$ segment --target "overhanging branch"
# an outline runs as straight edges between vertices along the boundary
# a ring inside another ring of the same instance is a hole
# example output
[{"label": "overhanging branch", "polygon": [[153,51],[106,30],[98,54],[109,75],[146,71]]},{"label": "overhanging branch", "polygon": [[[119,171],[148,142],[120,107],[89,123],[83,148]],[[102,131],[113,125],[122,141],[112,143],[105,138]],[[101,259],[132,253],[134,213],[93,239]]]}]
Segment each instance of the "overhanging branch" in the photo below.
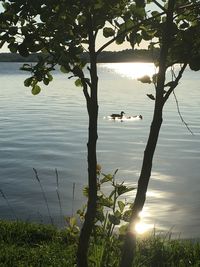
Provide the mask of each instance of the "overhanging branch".
[{"label": "overhanging branch", "polygon": [[[121,36],[131,31],[135,30],[144,23],[147,23],[154,19],[163,15],[166,14],[166,9],[159,4],[157,0],[153,0],[153,2],[159,6],[163,11],[163,12],[156,14],[156,15],[149,18],[145,19],[141,21],[135,25],[126,29],[119,34],[118,34],[110,40],[103,45],[103,46],[98,49],[96,53],[97,55],[101,53],[104,49],[114,42]],[[178,12],[182,10],[184,11],[182,13],[184,13],[185,9],[191,9],[195,8],[200,7],[200,3],[191,3],[187,5],[180,6],[174,10],[177,12]],[[179,16],[180,14],[180,13],[178,14]]]},{"label": "overhanging branch", "polygon": [[182,115],[181,116],[181,112],[179,106],[178,100],[174,91],[173,92],[173,93],[176,103],[178,113],[181,120],[185,126],[192,135],[194,135],[194,134],[188,125],[185,121]]},{"label": "overhanging branch", "polygon": [[176,81],[173,81],[169,89],[166,93],[164,97],[164,103],[165,103],[178,84],[178,83],[182,76],[184,71],[187,66],[187,63],[184,63],[180,70],[178,75],[175,80]]},{"label": "overhanging branch", "polygon": [[130,31],[136,30],[136,29],[144,23],[148,22],[156,18],[165,14],[165,12],[161,12],[163,13],[155,14],[157,15],[150,17],[152,18],[145,19],[141,21],[135,25],[130,27],[128,27],[123,31],[118,34],[110,40],[107,42],[101,47],[100,47],[96,53],[97,55],[99,54],[107,47],[115,41],[118,40],[116,39],[127,33]]}]

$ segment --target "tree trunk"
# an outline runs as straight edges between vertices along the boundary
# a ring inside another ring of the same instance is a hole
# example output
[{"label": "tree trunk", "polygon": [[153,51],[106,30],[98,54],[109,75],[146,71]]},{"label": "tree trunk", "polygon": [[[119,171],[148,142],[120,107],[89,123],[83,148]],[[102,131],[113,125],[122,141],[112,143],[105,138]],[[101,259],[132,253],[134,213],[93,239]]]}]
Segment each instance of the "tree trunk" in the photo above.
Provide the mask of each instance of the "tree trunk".
[{"label": "tree trunk", "polygon": [[130,223],[128,231],[125,238],[125,242],[123,247],[122,256],[120,267],[131,267],[134,257],[134,253],[136,245],[136,237],[134,229],[136,222],[137,222],[139,213],[142,209],[144,205],[146,198],[146,194],[149,181],[151,175],[152,163],[153,157],[157,142],[161,125],[162,125],[162,105],[159,109],[155,109],[154,117],[152,122],[149,136],[146,148],[144,152],[143,165],[142,164],[141,174],[138,183],[138,187],[137,192],[132,211],[131,223]]},{"label": "tree trunk", "polygon": [[171,43],[173,23],[173,15],[175,0],[168,0],[168,8],[166,14],[166,21],[165,26],[163,30],[162,37],[162,42],[159,61],[159,70],[157,79],[156,92],[155,104],[153,120],[151,126],[149,136],[144,154],[142,167],[141,172],[138,183],[138,187],[136,197],[133,206],[132,211],[132,215],[130,221],[129,227],[126,235],[124,244],[122,252],[122,256],[120,264],[120,267],[131,267],[134,259],[134,255],[136,247],[136,234],[134,230],[135,225],[137,222],[139,213],[143,208],[146,198],[146,194],[151,174],[153,158],[157,143],[160,130],[162,123],[162,115],[164,103],[164,91],[165,79],[167,64],[167,57],[169,48]]},{"label": "tree trunk", "polygon": [[90,94],[85,94],[86,98],[88,115],[89,115],[89,120],[88,141],[87,146],[88,158],[88,186],[89,190],[88,195],[87,209],[83,226],[80,234],[77,255],[77,259],[78,267],[88,267],[88,257],[89,242],[92,231],[94,224],[94,220],[96,215],[97,193],[97,175],[96,170],[97,162],[96,149],[96,145],[98,137],[97,129],[98,113],[98,97],[97,93],[98,87],[97,64],[95,49],[95,37],[92,30],[92,22],[90,17],[89,28],[89,39],[90,43],[89,47],[90,63],[90,73],[91,81],[90,90]]},{"label": "tree trunk", "polygon": [[94,223],[94,221],[96,213],[97,191],[97,186],[96,167],[97,163],[96,154],[97,129],[97,125],[96,121],[97,121],[98,106],[94,105],[92,107],[92,104],[90,108],[89,106],[89,134],[87,147],[88,151],[88,172],[89,192],[87,205],[87,209],[83,226],[81,230],[79,241],[77,257],[78,261],[78,267],[87,267],[88,265],[87,258],[89,245],[89,241]]}]

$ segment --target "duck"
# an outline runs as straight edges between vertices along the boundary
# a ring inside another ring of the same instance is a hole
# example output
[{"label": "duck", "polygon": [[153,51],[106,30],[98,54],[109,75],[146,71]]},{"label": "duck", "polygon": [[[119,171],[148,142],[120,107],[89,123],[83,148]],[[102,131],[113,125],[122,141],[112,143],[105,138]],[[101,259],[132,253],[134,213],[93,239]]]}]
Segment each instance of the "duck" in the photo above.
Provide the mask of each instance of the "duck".
[{"label": "duck", "polygon": [[117,117],[113,120],[117,121],[124,122],[128,121],[126,122],[131,121],[138,121],[143,119],[142,115],[138,115],[134,116],[124,116],[120,118],[121,117]]},{"label": "duck", "polygon": [[122,110],[120,114],[112,114],[109,116],[110,118],[115,120],[116,119],[122,119],[124,114],[126,113],[123,111]]},{"label": "duck", "polygon": [[142,120],[143,118],[143,116],[141,115],[138,115],[134,116],[126,116],[125,119],[128,120]]}]

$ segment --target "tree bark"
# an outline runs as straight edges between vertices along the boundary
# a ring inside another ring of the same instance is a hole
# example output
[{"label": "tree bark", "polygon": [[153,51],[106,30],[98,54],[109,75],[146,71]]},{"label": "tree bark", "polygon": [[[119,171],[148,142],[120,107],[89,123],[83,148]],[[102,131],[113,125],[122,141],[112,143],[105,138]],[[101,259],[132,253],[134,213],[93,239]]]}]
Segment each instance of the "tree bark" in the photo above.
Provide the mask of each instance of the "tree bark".
[{"label": "tree bark", "polygon": [[134,228],[137,221],[139,212],[141,211],[144,205],[146,198],[146,194],[151,173],[153,157],[157,142],[161,125],[162,125],[162,105],[159,109],[155,109],[154,117],[152,122],[149,136],[146,148],[144,152],[144,156],[143,161],[141,172],[138,182],[138,187],[132,211],[131,222],[129,226],[128,231],[126,235],[122,253],[122,257],[120,267],[131,267],[134,257],[134,253],[136,246],[136,235],[134,231]]},{"label": "tree bark", "polygon": [[91,83],[90,88],[90,96],[87,91],[85,95],[86,97],[87,109],[89,117],[88,142],[87,145],[88,158],[87,156],[88,164],[88,186],[89,190],[88,195],[87,209],[83,226],[80,234],[77,255],[77,259],[78,267],[88,267],[88,257],[89,242],[92,231],[94,224],[94,220],[96,215],[97,193],[97,175],[96,170],[97,162],[96,147],[98,136],[97,132],[98,110],[98,97],[97,93],[98,87],[97,64],[97,60],[95,50],[95,36],[92,30],[92,22],[90,17],[89,36],[89,40],[90,70]]},{"label": "tree bark", "polygon": [[132,213],[128,230],[126,235],[121,258],[120,267],[132,267],[133,262],[136,248],[136,234],[134,228],[137,222],[139,213],[143,208],[146,198],[146,194],[151,174],[153,158],[157,143],[161,126],[163,119],[162,120],[163,107],[165,103],[164,98],[164,90],[168,51],[171,43],[172,33],[173,19],[173,15],[175,0],[168,0],[168,6],[165,27],[163,31],[162,38],[162,43],[159,61],[159,70],[157,80],[154,113],[149,135],[146,147],[144,153],[143,162],[140,176],[138,182],[138,187],[135,199],[132,210]]}]

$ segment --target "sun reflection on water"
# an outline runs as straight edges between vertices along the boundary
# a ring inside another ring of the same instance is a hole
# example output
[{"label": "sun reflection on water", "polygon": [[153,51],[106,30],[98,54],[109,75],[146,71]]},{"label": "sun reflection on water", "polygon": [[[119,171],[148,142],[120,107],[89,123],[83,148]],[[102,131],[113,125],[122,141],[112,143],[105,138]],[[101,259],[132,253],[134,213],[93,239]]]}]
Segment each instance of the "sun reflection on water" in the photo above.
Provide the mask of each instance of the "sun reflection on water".
[{"label": "sun reflection on water", "polygon": [[125,77],[133,79],[137,79],[142,77],[146,75],[151,76],[156,73],[156,69],[154,64],[152,63],[109,63],[106,64],[102,66],[113,71]]}]

